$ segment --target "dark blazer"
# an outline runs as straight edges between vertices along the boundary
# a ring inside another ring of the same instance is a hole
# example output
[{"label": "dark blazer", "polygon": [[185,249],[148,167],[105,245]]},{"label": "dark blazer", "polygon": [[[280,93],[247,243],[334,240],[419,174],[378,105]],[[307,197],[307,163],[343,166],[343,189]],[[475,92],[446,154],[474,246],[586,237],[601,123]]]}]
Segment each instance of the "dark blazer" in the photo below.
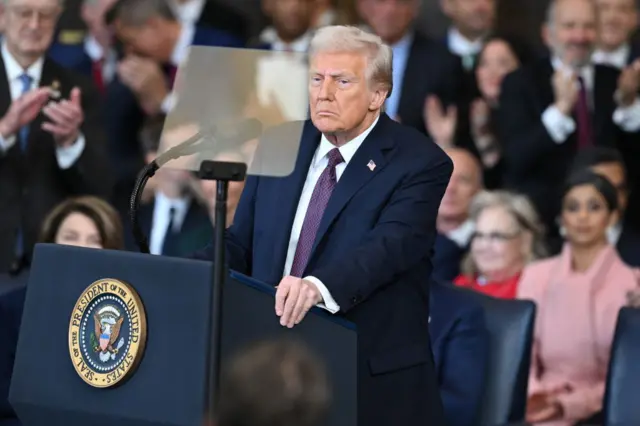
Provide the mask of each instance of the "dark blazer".
[{"label": "dark blazer", "polygon": [[[139,105],[133,92],[116,77],[106,88],[106,101],[107,108],[106,120],[109,142],[110,155],[115,166],[114,172],[116,176],[118,192],[122,194],[129,194],[135,181],[136,176],[144,165],[144,160],[138,136],[144,120],[145,115]],[[242,47],[242,42],[225,32],[211,28],[197,27],[191,45],[199,46]],[[123,200],[117,200],[116,204],[120,204]]]},{"label": "dark blazer", "polygon": [[[549,58],[545,58],[537,62],[514,71],[504,79],[501,95],[499,116],[497,130],[503,146],[504,186],[530,196],[548,227],[554,230],[556,226],[554,220],[560,209],[560,196],[561,184],[577,150],[577,138],[575,133],[564,142],[559,144],[553,141],[543,124],[541,118],[543,113],[554,101],[552,82],[553,69]],[[613,95],[616,90],[619,70],[606,66],[594,65],[594,84],[592,95],[594,101],[593,122],[596,144],[617,147],[628,162],[627,167],[631,172],[640,157],[639,133],[624,133],[613,121],[613,116],[616,106]]]},{"label": "dark blazer", "polygon": [[213,0],[206,0],[199,19],[197,25],[203,27],[212,27],[229,33],[243,42],[247,41],[249,37],[249,28],[246,18],[234,8],[223,3]]},{"label": "dark blazer", "polygon": [[635,268],[640,267],[640,232],[632,226],[628,225],[624,225],[616,246],[617,251],[625,264]]},{"label": "dark blazer", "polygon": [[[328,289],[340,307],[339,315],[355,323],[358,329],[359,383],[359,424],[369,426],[444,424],[428,335],[429,293],[426,283],[433,269],[430,256],[434,240],[437,211],[452,171],[452,162],[435,144],[414,129],[402,126],[383,114],[377,124],[352,158],[333,192],[319,227],[314,248],[304,274],[317,277]],[[227,233],[227,248],[230,267],[264,282],[277,285],[282,277],[293,220],[310,164],[321,138],[320,132],[308,120],[304,125],[299,153],[291,145],[265,150],[257,155],[255,166],[261,167],[260,162],[295,161],[295,171],[285,178],[248,177],[232,226]],[[291,123],[277,128],[261,142],[270,146],[291,139],[283,135],[300,132],[300,123]],[[214,249],[210,245],[199,257],[212,258]],[[289,152],[292,158],[282,160],[282,153]],[[371,160],[376,166],[373,171],[366,166]]]},{"label": "dark blazer", "polygon": [[460,273],[461,263],[467,250],[466,248],[462,248],[446,236],[442,234],[438,233],[435,240],[433,262],[434,266],[433,277],[434,280],[446,282],[453,281]]},{"label": "dark blazer", "polygon": [[483,308],[469,291],[438,282],[433,282],[430,291],[430,334],[437,372],[441,395],[447,420],[449,426],[477,426],[477,417],[484,391],[486,366],[489,358],[489,336],[486,328]]},{"label": "dark blazer", "polygon": [[424,120],[424,106],[426,99],[429,95],[437,95],[443,103],[447,104],[456,102],[459,95],[462,72],[459,59],[450,53],[441,43],[429,39],[416,31],[411,46],[404,74],[397,114],[403,124],[413,127],[426,134],[427,130]]},{"label": "dark blazer", "polygon": [[[178,240],[173,242],[168,248],[169,252],[161,254],[172,256],[185,256],[199,249],[203,246],[197,244],[201,239],[195,238],[197,233],[202,233],[208,242],[213,234],[213,229],[207,209],[194,200],[190,204],[183,222],[178,236]],[[154,200],[142,205],[138,211],[138,218],[143,232],[150,240],[153,219],[154,205]],[[130,222],[128,211],[123,216],[125,240],[125,249],[132,251],[140,251],[134,240]]]},{"label": "dark blazer", "polygon": [[13,367],[18,340],[19,331],[26,294],[26,287],[22,287],[0,296],[0,421],[14,418],[15,414],[8,401],[9,392]]},{"label": "dark blazer", "polygon": [[[55,81],[58,81],[62,98],[69,99],[70,91],[75,87],[80,87],[85,120],[80,127],[86,142],[84,151],[74,165],[64,170],[59,168],[55,152],[55,144],[51,134],[41,129],[42,122],[48,119],[41,113],[31,124],[26,155],[22,153],[19,141],[0,157],[0,205],[3,206],[0,215],[0,272],[7,271],[14,259],[17,232],[22,221],[24,233],[25,248],[28,255],[37,238],[44,218],[55,205],[71,196],[88,194],[106,197],[111,195],[112,170],[106,155],[106,143],[102,118],[100,97],[92,82],[83,76],[62,67],[50,59],[44,61],[40,86],[49,86]],[[6,73],[0,80],[0,116],[5,114],[12,102]],[[4,70],[4,64],[0,57],[0,67]]]}]

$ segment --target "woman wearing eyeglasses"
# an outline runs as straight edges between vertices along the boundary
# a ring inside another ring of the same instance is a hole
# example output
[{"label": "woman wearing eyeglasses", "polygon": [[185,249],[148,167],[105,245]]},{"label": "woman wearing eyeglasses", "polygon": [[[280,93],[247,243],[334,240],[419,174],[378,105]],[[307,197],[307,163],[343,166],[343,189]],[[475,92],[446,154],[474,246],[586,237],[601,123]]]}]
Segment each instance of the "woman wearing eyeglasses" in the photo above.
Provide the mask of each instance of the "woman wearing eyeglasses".
[{"label": "woman wearing eyeglasses", "polygon": [[528,263],[543,256],[545,252],[542,242],[543,231],[534,208],[526,197],[503,191],[481,192],[476,196],[470,208],[470,216],[475,228],[471,241],[470,251],[462,266],[463,273],[454,280],[455,285],[469,288],[495,297],[510,299],[515,298],[518,281],[523,270]]},{"label": "woman wearing eyeglasses", "polygon": [[534,300],[537,305],[537,311],[527,410],[527,421],[534,424],[557,425],[591,424],[598,421],[597,413],[601,410],[611,343],[619,309],[626,304],[627,293],[636,287],[636,275],[633,269],[624,264],[614,248],[607,242],[607,228],[617,220],[618,199],[615,187],[606,179],[589,171],[583,171],[570,177],[565,186],[562,199],[561,222],[565,237],[564,249],[560,255],[532,265],[525,269],[518,290],[518,298]]}]

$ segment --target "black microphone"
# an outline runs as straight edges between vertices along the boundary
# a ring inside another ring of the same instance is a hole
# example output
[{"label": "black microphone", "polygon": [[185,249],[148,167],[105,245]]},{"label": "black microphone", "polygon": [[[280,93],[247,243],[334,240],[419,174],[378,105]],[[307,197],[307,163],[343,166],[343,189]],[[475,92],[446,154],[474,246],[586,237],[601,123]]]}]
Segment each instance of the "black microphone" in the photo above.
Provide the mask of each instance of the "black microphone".
[{"label": "black microphone", "polygon": [[139,224],[137,214],[143,189],[147,182],[161,166],[172,160],[182,157],[203,152],[221,152],[220,146],[234,147],[243,142],[259,137],[262,132],[262,123],[254,118],[246,119],[235,125],[220,128],[214,125],[197,132],[186,140],[159,155],[142,169],[138,176],[130,198],[129,214],[135,241],[142,253],[150,253],[148,241]]}]

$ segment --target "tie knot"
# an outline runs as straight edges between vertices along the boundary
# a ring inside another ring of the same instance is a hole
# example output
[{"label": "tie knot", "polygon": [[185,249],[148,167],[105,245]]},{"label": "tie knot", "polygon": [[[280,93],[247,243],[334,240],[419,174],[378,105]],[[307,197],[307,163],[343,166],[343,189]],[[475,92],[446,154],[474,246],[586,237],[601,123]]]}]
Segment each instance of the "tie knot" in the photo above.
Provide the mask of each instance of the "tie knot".
[{"label": "tie knot", "polygon": [[23,85],[23,87],[28,88],[30,87],[32,80],[31,76],[25,73],[24,73],[20,75],[19,79]]},{"label": "tie knot", "polygon": [[328,153],[329,167],[334,167],[343,162],[344,160],[338,148],[334,148]]}]

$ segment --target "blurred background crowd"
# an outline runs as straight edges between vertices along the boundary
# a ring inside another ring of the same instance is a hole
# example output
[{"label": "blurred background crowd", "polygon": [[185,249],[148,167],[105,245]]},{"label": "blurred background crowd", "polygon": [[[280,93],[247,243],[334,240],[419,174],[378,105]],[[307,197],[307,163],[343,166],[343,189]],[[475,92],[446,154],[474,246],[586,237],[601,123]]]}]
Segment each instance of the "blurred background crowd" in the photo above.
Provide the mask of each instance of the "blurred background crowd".
[{"label": "blurred background crowd", "polygon": [[[166,115],[171,109],[171,93],[177,69],[192,45],[232,47],[304,52],[316,27],[333,24],[359,25],[375,33],[393,48],[393,90],[384,107],[391,118],[428,134],[454,160],[454,172],[438,213],[432,289],[431,335],[444,405],[451,425],[474,426],[481,403],[489,345],[482,311],[457,286],[500,299],[527,299],[537,302],[526,416],[529,421],[562,424],[599,421],[615,325],[620,308],[639,304],[640,196],[637,183],[640,164],[640,46],[634,42],[639,20],[636,0],[501,0],[205,0],[3,0],[1,5],[0,98],[0,272],[16,275],[28,269],[33,246],[38,241],[120,250],[136,250],[127,213],[128,201],[138,171],[157,156]],[[199,180],[192,172],[161,168],[146,187],[139,215],[153,255],[185,256],[206,244],[212,234],[215,182]],[[231,183],[227,220],[230,225],[244,186]],[[249,161],[238,155],[232,161]]]}]

